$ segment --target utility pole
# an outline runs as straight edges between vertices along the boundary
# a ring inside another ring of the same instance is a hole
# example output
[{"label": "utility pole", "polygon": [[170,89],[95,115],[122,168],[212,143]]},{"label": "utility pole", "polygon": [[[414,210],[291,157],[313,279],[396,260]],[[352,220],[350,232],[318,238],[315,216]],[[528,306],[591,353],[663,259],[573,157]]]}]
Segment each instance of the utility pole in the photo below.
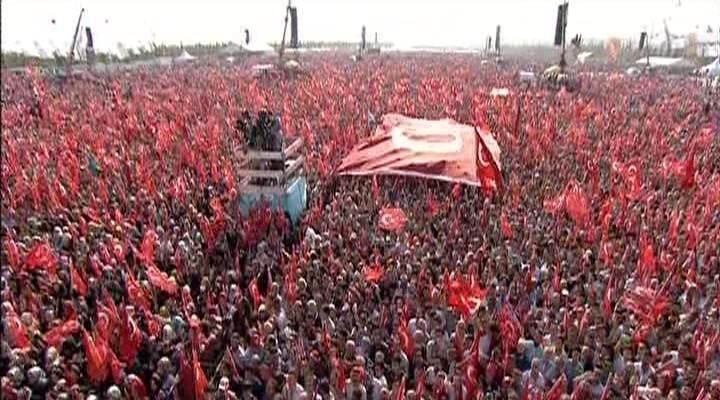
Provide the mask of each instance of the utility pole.
[{"label": "utility pole", "polygon": [[66,76],[69,77],[71,73],[72,64],[74,57],[75,48],[77,43],[78,35],[82,17],[85,10],[82,8],[77,21],[72,42],[67,61],[66,68]]}]

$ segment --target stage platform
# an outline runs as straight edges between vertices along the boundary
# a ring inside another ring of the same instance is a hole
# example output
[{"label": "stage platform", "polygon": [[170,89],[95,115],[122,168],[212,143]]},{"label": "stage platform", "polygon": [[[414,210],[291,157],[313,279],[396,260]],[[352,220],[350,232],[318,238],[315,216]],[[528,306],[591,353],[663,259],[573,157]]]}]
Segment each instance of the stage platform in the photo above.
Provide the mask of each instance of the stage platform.
[{"label": "stage platform", "polygon": [[[247,216],[251,210],[262,205],[268,205],[274,209],[281,207],[289,217],[293,224],[297,224],[305,211],[307,204],[307,182],[304,176],[304,156],[300,155],[300,151],[303,145],[302,139],[297,139],[291,145],[279,152],[259,151],[247,151],[243,156],[243,168],[237,172],[241,179],[239,202],[240,211]],[[276,167],[282,161],[282,168]],[[275,169],[271,167],[275,162]]]}]

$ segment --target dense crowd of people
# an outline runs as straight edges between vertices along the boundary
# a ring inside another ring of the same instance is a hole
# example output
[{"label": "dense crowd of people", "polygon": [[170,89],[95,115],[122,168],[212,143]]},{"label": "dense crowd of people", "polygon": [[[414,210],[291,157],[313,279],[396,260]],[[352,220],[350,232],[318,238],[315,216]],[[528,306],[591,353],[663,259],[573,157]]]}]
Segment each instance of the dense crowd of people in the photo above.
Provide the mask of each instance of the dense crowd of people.
[{"label": "dense crowd of people", "polygon": [[[573,93],[518,82],[517,71],[529,66],[482,64],[472,56],[381,56],[354,63],[328,55],[303,61],[307,73],[291,79],[255,79],[247,66],[197,65],[129,72],[100,78],[59,83],[29,68],[24,75],[2,75],[2,346],[0,367],[3,399],[335,399],[339,400],[422,399],[720,399],[720,149],[718,104],[694,81],[657,75],[627,77],[610,72],[581,75]],[[354,145],[372,133],[382,114],[392,112],[430,119],[447,118],[489,128],[500,145],[503,181],[496,191],[408,177],[348,177],[333,175],[333,169]],[[266,110],[281,116],[283,133],[304,137],[310,186],[308,209],[298,226],[291,225],[281,210],[263,206],[244,216],[238,206],[244,135],[234,127],[243,110]],[[390,208],[402,216],[390,230],[378,217]],[[507,96],[490,96],[493,87],[510,89]]]}]

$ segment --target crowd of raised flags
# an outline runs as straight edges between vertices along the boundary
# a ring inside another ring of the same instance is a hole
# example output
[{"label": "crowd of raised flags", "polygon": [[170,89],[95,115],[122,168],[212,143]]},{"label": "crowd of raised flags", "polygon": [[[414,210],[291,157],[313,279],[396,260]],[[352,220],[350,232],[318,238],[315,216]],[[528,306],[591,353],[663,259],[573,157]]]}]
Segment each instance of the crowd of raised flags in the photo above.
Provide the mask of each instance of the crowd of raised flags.
[{"label": "crowd of raised flags", "polygon": [[[303,62],[309,73],[292,79],[253,79],[243,64],[229,68],[199,64],[59,83],[35,71],[2,77],[2,347],[0,367],[3,399],[99,399],[482,399],[711,399],[720,397],[720,146],[717,105],[695,82],[652,75],[629,78],[606,73],[580,77],[582,87],[573,93],[520,85],[516,71],[537,65],[481,66],[472,56],[394,56],[355,63],[327,54]],[[378,116],[392,113],[433,120],[448,118],[491,134],[501,150],[502,169],[492,168],[480,187],[409,176],[347,176],[336,172],[343,158],[375,132]],[[299,226],[291,226],[281,210],[263,207],[244,218],[237,205],[243,135],[234,128],[241,111],[264,108],[282,116],[283,131],[306,142],[310,205]],[[493,87],[509,88],[507,97],[489,96]]]}]

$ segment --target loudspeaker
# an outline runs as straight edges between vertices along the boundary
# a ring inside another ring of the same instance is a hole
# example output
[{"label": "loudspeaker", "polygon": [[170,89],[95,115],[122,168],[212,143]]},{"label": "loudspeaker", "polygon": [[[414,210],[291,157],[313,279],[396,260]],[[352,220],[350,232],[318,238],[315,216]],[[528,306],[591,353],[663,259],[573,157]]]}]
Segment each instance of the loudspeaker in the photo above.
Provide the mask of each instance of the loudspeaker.
[{"label": "loudspeaker", "polygon": [[643,50],[645,48],[647,37],[647,32],[641,32],[639,43],[639,50]]},{"label": "loudspeaker", "polygon": [[299,48],[298,27],[298,22],[297,7],[290,7],[291,26],[291,30],[290,47],[293,48]]},{"label": "loudspeaker", "polygon": [[366,27],[364,26],[362,26],[361,33],[361,49],[364,50],[366,49]]},{"label": "loudspeaker", "polygon": [[94,43],[92,34],[90,26],[85,28],[86,38],[86,47],[89,48],[94,48]]},{"label": "loudspeaker", "polygon": [[500,50],[500,38],[501,26],[499,25],[498,24],[496,28],[495,43],[495,50],[499,52]]},{"label": "loudspeaker", "polygon": [[568,3],[565,3],[558,6],[555,33],[554,41],[554,45],[558,46],[562,45],[565,32],[565,29],[567,22]]},{"label": "loudspeaker", "polygon": [[492,36],[488,36],[487,39],[487,45],[486,43],[487,49],[488,51],[492,49]]},{"label": "loudspeaker", "polygon": [[246,45],[248,45],[250,41],[250,34],[249,29],[245,29],[244,31],[245,35],[245,41]]}]

